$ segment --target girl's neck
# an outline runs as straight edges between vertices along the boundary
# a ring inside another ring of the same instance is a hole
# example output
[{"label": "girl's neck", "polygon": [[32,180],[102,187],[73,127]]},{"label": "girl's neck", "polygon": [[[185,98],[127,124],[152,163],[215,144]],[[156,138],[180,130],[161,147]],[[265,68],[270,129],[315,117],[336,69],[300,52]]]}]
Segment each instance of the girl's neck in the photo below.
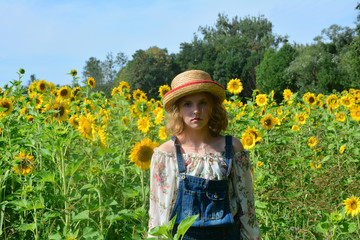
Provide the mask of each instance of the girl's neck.
[{"label": "girl's neck", "polygon": [[196,151],[201,149],[206,145],[210,144],[210,143],[213,138],[213,137],[208,129],[204,130],[196,131],[185,131],[181,133],[181,134],[177,136],[179,143],[183,146],[181,147],[191,148]]}]

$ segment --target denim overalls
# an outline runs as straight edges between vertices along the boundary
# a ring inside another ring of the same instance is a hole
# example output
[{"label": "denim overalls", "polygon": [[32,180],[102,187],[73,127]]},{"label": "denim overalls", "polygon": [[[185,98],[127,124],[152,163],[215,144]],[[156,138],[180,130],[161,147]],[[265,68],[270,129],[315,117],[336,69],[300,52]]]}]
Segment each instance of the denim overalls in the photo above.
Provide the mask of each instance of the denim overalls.
[{"label": "denim overalls", "polygon": [[199,216],[186,233],[183,239],[190,240],[194,239],[219,240],[224,240],[241,239],[240,234],[240,224],[238,216],[236,223],[230,210],[230,206],[227,177],[228,177],[231,169],[232,153],[232,136],[226,136],[225,156],[228,168],[226,178],[226,180],[211,180],[199,177],[190,176],[185,174],[186,170],[179,144],[176,142],[174,137],[170,137],[174,142],[180,176],[179,187],[175,204],[171,214],[170,219],[177,215],[174,228],[174,234],[176,233],[177,227],[182,220],[189,216],[199,214]]}]

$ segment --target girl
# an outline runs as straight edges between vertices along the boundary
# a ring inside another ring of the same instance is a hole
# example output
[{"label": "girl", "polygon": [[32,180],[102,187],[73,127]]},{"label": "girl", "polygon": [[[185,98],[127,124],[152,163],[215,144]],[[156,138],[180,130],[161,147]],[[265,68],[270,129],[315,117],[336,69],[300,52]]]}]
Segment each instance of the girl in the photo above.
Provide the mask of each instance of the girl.
[{"label": "girl", "polygon": [[175,77],[171,84],[172,90],[165,94],[163,100],[164,108],[169,117],[167,128],[172,135],[171,139],[155,149],[152,157],[150,175],[150,190],[149,229],[166,223],[176,216],[174,235],[178,225],[184,218],[193,215],[200,215],[185,235],[183,239],[260,239],[260,233],[255,214],[252,177],[252,167],[249,160],[249,154],[244,149],[240,141],[234,137],[221,135],[220,132],[225,130],[228,124],[226,113],[222,103],[225,98],[225,88],[212,80],[208,73],[198,70],[190,70],[182,73]]}]

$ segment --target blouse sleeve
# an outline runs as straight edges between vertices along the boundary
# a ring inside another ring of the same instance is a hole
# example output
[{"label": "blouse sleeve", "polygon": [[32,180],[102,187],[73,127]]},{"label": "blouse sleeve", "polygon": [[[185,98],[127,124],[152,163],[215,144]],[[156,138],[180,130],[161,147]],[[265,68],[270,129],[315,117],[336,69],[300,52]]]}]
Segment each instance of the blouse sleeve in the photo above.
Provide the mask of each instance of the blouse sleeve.
[{"label": "blouse sleeve", "polygon": [[260,229],[256,219],[254,197],[254,193],[253,191],[254,187],[252,178],[254,171],[249,159],[249,152],[245,151],[240,153],[235,153],[234,162],[233,161],[232,171],[234,192],[236,196],[238,204],[242,211],[242,216],[241,214],[240,219],[242,226],[242,230],[241,232],[243,239],[252,240],[256,240],[261,239]]},{"label": "blouse sleeve", "polygon": [[174,161],[174,157],[169,153],[159,151],[155,147],[151,162],[150,175],[150,195],[149,218],[149,225],[148,223],[149,230],[154,227],[162,225],[168,223],[173,206],[174,202],[174,194],[177,190],[176,178],[177,166]]}]

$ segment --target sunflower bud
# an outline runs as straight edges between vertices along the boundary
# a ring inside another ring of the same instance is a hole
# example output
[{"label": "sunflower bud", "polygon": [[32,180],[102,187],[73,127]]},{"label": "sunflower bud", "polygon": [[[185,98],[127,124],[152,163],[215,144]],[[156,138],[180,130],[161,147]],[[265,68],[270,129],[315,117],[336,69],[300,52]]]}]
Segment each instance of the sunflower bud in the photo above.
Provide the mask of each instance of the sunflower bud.
[{"label": "sunflower bud", "polygon": [[22,68],[20,68],[19,72],[20,74],[24,74],[25,72],[26,71]]}]

